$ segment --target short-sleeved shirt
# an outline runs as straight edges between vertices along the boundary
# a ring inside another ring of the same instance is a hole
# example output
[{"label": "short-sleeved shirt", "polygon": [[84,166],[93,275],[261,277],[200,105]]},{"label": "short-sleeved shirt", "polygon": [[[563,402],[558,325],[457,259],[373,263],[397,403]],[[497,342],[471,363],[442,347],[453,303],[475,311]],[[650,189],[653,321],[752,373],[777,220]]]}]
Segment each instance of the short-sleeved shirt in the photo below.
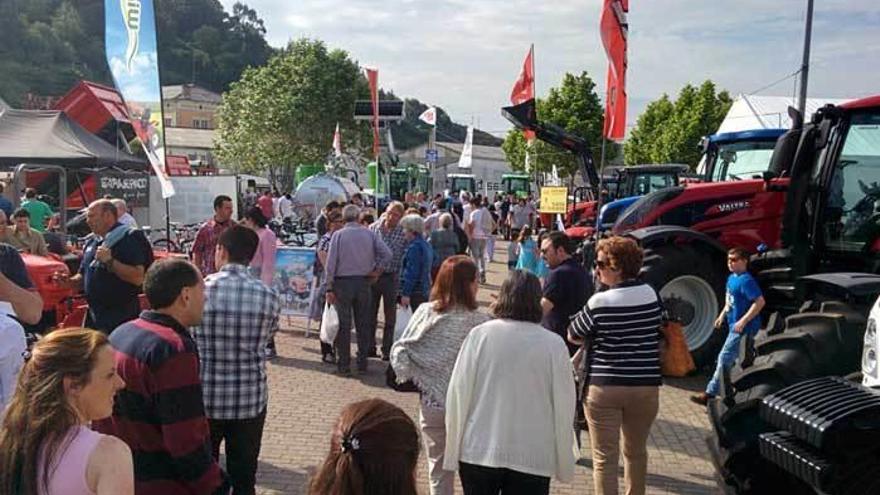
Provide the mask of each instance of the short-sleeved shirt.
[{"label": "short-sleeved shirt", "polygon": [[199,268],[204,277],[216,271],[215,264],[215,249],[220,236],[232,223],[230,220],[221,223],[212,218],[201,226],[192,247],[193,256],[198,252],[201,257],[201,262]]},{"label": "short-sleeved shirt", "polygon": [[45,225],[47,220],[51,217],[53,213],[49,205],[42,201],[36,200],[27,200],[22,203],[21,207],[29,212],[30,218],[30,226],[40,232],[44,232],[46,229]]},{"label": "short-sleeved shirt", "polygon": [[553,308],[542,318],[542,326],[560,335],[566,341],[567,331],[571,318],[582,309],[593,292],[593,286],[592,279],[582,265],[572,258],[570,258],[551,270],[547,276],[543,289],[543,297],[553,303]]},{"label": "short-sleeved shirt", "polygon": [[524,206],[517,204],[511,208],[511,213],[513,217],[512,222],[512,227],[518,229],[528,225],[530,220],[529,215],[534,213],[534,211],[528,204]]},{"label": "short-sleeved shirt", "polygon": [[[746,272],[739,274],[731,273],[728,278],[726,299],[728,308],[727,317],[729,331],[733,331],[736,322],[746,314],[753,303],[756,299],[762,296],[761,290],[757,283],[750,273]],[[761,327],[761,321],[760,317],[755,317],[745,326],[744,333],[748,335],[755,335]]]},{"label": "short-sleeved shirt", "polygon": [[273,218],[274,202],[272,197],[266,196],[264,195],[257,199],[257,204],[263,214],[267,220],[271,220]]},{"label": "short-sleeved shirt", "polygon": [[[85,246],[80,272],[83,276],[83,286],[87,301],[92,309],[101,308],[109,308],[126,305],[137,299],[142,287],[124,281],[102,264],[93,265],[97,248],[103,244],[103,240],[95,236]],[[110,248],[113,259],[120,263],[132,266],[146,266],[151,255],[146,251],[148,244],[141,231],[134,230],[124,236]],[[112,228],[128,228],[118,223]]]},{"label": "short-sleeved shirt", "polygon": [[0,243],[0,271],[3,275],[18,286],[25,289],[33,289],[34,286],[28,274],[22,258],[18,251],[11,245],[4,243]]}]

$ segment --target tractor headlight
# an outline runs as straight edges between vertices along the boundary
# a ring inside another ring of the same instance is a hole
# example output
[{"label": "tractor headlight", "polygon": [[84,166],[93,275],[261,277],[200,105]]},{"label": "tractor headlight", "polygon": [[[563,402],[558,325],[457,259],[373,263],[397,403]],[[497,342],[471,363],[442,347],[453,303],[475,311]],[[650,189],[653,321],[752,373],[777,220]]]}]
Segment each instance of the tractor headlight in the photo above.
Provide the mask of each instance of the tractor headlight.
[{"label": "tractor headlight", "polygon": [[872,317],[868,322],[865,334],[862,361],[862,371],[866,378],[869,376],[875,379],[878,377],[876,339],[876,322]]}]

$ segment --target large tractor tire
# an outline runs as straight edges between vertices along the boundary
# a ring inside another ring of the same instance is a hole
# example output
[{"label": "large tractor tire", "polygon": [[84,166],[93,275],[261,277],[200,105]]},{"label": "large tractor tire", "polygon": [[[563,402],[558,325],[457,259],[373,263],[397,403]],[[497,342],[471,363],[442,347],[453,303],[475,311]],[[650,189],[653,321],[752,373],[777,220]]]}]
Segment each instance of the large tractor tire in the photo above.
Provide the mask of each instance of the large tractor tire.
[{"label": "large tractor tire", "polygon": [[646,249],[640,277],[657,291],[663,301],[666,311],[674,318],[681,320],[685,338],[697,368],[711,364],[717,356],[717,352],[725,337],[724,332],[714,330],[714,322],[724,304],[725,281],[727,272],[722,258],[716,259],[690,245],[675,245]]},{"label": "large tractor tire", "polygon": [[740,359],[722,380],[722,396],[710,403],[709,416],[715,435],[709,442],[715,453],[715,460],[725,481],[740,493],[771,493],[784,490],[790,495],[814,492],[795,489],[798,482],[761,457],[758,448],[758,434],[775,430],[759,417],[759,406],[764,397],[801,381],[824,376],[843,376],[858,370],[860,365],[861,344],[866,326],[866,317],[843,303],[835,301],[811,302],[801,307],[804,312],[788,316],[782,325],[778,316],[773,314],[755,340],[753,347],[742,345]]}]

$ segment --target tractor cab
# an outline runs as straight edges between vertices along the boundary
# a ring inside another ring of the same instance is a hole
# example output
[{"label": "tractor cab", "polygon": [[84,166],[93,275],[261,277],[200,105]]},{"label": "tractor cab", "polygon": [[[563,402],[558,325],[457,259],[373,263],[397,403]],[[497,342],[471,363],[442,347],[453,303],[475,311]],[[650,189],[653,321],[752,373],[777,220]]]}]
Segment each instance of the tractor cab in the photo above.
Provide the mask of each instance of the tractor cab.
[{"label": "tractor cab", "polygon": [[473,174],[447,174],[447,185],[449,190],[456,192],[466,191],[472,195],[474,195],[478,189],[477,180]]},{"label": "tractor cab", "polygon": [[630,166],[612,169],[613,174],[617,177],[609,185],[607,198],[603,198],[604,202],[635,196],[641,196],[657,190],[680,185],[680,180],[689,170],[688,165],[678,164],[648,164]]},{"label": "tractor cab", "polygon": [[518,198],[525,198],[532,193],[531,184],[531,176],[524,174],[502,174],[501,183],[502,192],[506,195],[514,195]]},{"label": "tractor cab", "polygon": [[785,214],[783,220],[783,246],[789,248],[796,261],[795,265],[809,272],[822,271],[862,271],[880,273],[880,97],[872,97],[836,106],[829,105],[818,110],[810,123],[804,126],[797,149],[789,152],[791,165],[789,170],[783,170],[781,175],[790,177]]},{"label": "tractor cab", "polygon": [[697,175],[705,182],[720,182],[730,180],[737,180],[761,178],[763,173],[767,170],[777,139],[787,130],[783,129],[758,129],[752,130],[714,134],[704,137],[701,143],[703,155],[697,170]]}]

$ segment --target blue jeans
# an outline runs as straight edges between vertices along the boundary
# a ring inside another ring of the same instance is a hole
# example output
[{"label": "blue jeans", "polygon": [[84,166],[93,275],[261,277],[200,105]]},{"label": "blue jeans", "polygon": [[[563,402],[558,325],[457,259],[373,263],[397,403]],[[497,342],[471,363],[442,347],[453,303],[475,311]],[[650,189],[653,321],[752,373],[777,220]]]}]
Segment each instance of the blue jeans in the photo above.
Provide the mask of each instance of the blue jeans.
[{"label": "blue jeans", "polygon": [[706,388],[706,393],[713,396],[719,395],[720,380],[723,372],[731,368],[735,362],[738,355],[740,341],[743,337],[750,338],[741,333],[737,333],[730,331],[719,353],[717,360],[717,365],[714,373]]}]

